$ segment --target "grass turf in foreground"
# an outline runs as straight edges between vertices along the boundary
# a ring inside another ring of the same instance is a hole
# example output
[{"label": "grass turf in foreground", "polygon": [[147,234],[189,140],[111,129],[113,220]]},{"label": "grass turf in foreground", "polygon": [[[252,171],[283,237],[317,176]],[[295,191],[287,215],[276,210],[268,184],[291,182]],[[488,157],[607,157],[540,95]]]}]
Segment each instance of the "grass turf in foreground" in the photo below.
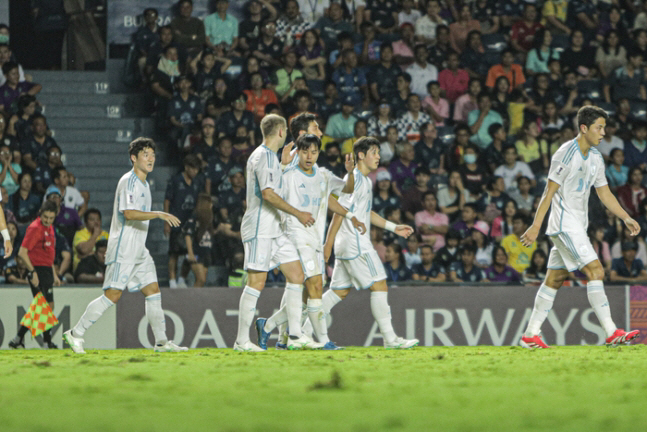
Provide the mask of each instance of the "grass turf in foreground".
[{"label": "grass turf in foreground", "polygon": [[608,349],[604,347],[558,347],[550,350],[529,351],[516,347],[448,347],[418,348],[408,351],[386,351],[380,348],[351,348],[344,351],[292,352],[269,350],[263,353],[238,353],[231,350],[202,349],[176,354],[159,354],[144,350],[89,351],[85,356],[72,355],[71,351],[0,351],[0,431],[330,431],[433,430],[444,431],[638,431],[647,429],[644,407],[647,392],[646,345]]}]

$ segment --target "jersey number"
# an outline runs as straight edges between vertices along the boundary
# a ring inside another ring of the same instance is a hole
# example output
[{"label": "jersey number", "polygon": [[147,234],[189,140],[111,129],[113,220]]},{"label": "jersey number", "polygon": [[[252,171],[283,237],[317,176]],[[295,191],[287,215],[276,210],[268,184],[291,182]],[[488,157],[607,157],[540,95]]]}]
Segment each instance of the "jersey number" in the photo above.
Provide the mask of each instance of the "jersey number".
[{"label": "jersey number", "polygon": [[590,187],[590,181],[587,181],[586,184],[586,188],[584,188],[584,182],[583,178],[580,178],[578,184],[577,192],[581,192],[584,190],[588,190]]}]

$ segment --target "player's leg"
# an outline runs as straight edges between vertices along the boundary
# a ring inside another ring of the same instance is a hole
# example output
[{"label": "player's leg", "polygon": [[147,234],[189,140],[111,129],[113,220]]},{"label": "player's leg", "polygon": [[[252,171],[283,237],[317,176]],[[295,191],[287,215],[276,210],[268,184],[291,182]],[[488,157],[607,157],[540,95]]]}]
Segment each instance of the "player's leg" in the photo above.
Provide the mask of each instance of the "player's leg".
[{"label": "player's leg", "polygon": [[[558,290],[569,275],[569,271],[564,268],[553,268],[549,267],[544,281],[541,285],[536,295],[533,309],[525,332],[520,343],[524,348],[549,348],[540,336],[540,329],[548,314],[552,308]],[[551,250],[551,257],[553,253]]]},{"label": "player's leg", "polygon": [[371,293],[370,304],[372,313],[374,318],[377,323],[384,340],[384,346],[388,349],[406,349],[416,347],[419,343],[419,339],[414,339],[408,340],[397,336],[392,325],[391,311],[388,302],[388,287],[385,278],[376,282],[370,287]]},{"label": "player's leg", "polygon": [[604,288],[603,280],[604,276],[604,268],[597,258],[580,269],[586,275],[588,280],[587,287],[587,294],[589,301],[597,316],[607,336],[606,343],[607,346],[615,346],[635,339],[641,333],[637,330],[627,332],[623,329],[618,329],[611,318],[610,307]]},{"label": "player's leg", "polygon": [[[84,340],[83,338],[86,331],[111,307],[117,303],[121,296],[123,288],[108,288],[104,287],[104,294],[89,303],[84,313],[74,327],[63,334],[63,338],[75,353],[85,353],[83,346]],[[118,264],[111,264],[107,266],[104,285],[108,281],[112,280],[112,273],[118,270]]]},{"label": "player's leg", "polygon": [[[141,284],[145,286],[140,290],[145,297],[145,312],[155,338],[154,352],[177,352],[188,351],[188,347],[180,347],[173,342],[168,340],[166,333],[166,329],[164,312],[162,308],[161,293],[157,281],[152,282],[149,276],[150,269],[147,271],[141,270],[139,273],[140,277],[132,283],[142,281]],[[144,280],[148,275],[149,281]]]},{"label": "player's leg", "polygon": [[329,341],[327,333],[327,326],[326,315],[323,309],[322,301],[323,279],[321,275],[319,275],[309,278],[305,282],[305,286],[308,293],[307,308],[308,317],[318,341],[326,345]]},{"label": "player's leg", "polygon": [[187,288],[186,280],[191,270],[191,266],[186,258],[186,251],[182,254],[185,258],[184,258],[180,267],[180,275],[177,280],[177,287],[180,288]]},{"label": "player's leg", "polygon": [[238,325],[237,336],[234,346],[234,350],[245,351],[262,351],[262,349],[250,341],[249,336],[249,328],[253,321],[256,310],[256,304],[265,285],[267,277],[267,273],[270,267],[270,259],[272,255],[273,239],[255,239],[244,243],[243,242],[245,255],[244,262],[244,268],[247,272],[248,276],[247,283],[241,295],[239,303]]}]

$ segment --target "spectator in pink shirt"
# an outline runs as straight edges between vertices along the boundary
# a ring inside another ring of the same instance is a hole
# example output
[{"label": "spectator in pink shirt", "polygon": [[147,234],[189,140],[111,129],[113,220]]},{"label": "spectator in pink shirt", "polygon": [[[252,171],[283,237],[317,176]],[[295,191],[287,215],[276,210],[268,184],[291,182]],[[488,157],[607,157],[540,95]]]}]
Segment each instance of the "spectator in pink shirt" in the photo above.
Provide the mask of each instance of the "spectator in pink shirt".
[{"label": "spectator in pink shirt", "polygon": [[449,118],[449,104],[447,100],[441,97],[441,89],[438,81],[430,81],[427,85],[429,95],[425,97],[422,103],[423,108],[431,118],[437,127],[441,127],[445,125],[445,120]]},{"label": "spectator in pink shirt", "polygon": [[456,122],[467,121],[467,119],[469,112],[478,108],[477,98],[482,88],[482,84],[480,80],[473,77],[469,82],[468,91],[467,93],[457,98],[455,103],[454,112],[454,121]]},{"label": "spectator in pink shirt", "polygon": [[404,69],[413,64],[415,60],[414,55],[414,28],[411,23],[405,22],[400,27],[401,39],[392,43],[394,59],[397,64],[399,64]]},{"label": "spectator in pink shirt", "polygon": [[468,88],[469,80],[469,73],[464,69],[459,69],[460,60],[457,53],[452,52],[448,56],[448,68],[440,72],[438,79],[440,86],[444,91],[447,99],[451,104],[455,103],[458,97],[466,93]]},{"label": "spectator in pink shirt", "polygon": [[424,241],[432,246],[435,252],[445,246],[445,240],[444,235],[449,231],[449,221],[448,216],[438,210],[436,197],[434,192],[430,191],[423,194],[423,205],[425,209],[415,214],[415,222],[416,228],[421,234]]},{"label": "spectator in pink shirt", "polygon": [[465,3],[460,7],[458,20],[449,26],[450,32],[450,42],[453,50],[460,54],[465,47],[468,33],[473,30],[481,30],[481,26],[479,21],[472,18],[469,3]]}]

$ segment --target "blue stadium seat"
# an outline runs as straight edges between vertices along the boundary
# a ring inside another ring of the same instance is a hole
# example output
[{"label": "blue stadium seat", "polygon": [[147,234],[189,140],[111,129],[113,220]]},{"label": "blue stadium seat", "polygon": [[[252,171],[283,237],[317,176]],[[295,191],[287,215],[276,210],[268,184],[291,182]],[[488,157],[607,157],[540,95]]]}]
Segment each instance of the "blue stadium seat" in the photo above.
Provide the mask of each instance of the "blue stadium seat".
[{"label": "blue stadium seat", "polygon": [[600,80],[583,80],[578,82],[578,92],[581,97],[586,98],[590,98],[594,102],[598,102],[603,100],[603,95]]},{"label": "blue stadium seat", "polygon": [[632,101],[631,104],[631,108],[630,117],[636,120],[647,121],[647,103],[642,102]]},{"label": "blue stadium seat", "polygon": [[610,116],[614,116],[616,113],[616,107],[614,104],[610,103],[603,102],[599,102],[598,101],[597,106],[601,108]]},{"label": "blue stadium seat", "polygon": [[499,33],[490,34],[482,35],[482,42],[487,54],[488,53],[500,53],[507,48],[508,44],[503,34]]},{"label": "blue stadium seat", "polygon": [[455,133],[453,127],[449,126],[445,126],[443,127],[439,127],[437,131],[437,137],[442,141],[445,146],[448,146],[452,144],[455,138]]}]

